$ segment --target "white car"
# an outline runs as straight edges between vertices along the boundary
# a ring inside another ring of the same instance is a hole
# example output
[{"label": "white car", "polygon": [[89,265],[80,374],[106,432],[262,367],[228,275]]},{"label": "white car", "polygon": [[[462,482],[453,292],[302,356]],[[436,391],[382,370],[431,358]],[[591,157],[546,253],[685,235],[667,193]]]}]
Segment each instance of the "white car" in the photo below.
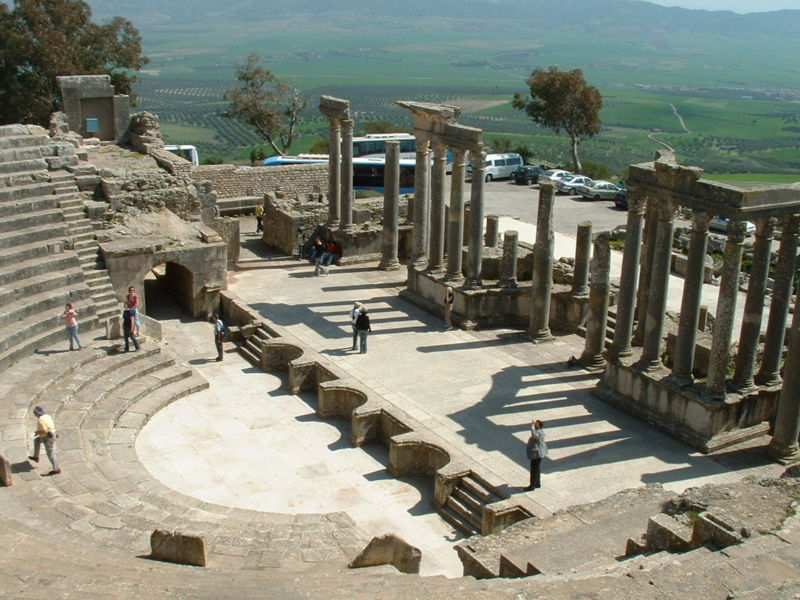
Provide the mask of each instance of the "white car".
[{"label": "white car", "polygon": [[563,177],[556,180],[556,191],[568,194],[576,194],[575,188],[580,185],[585,185],[590,186],[594,183],[592,179],[588,177],[580,175],[575,175],[568,177]]},{"label": "white car", "polygon": [[607,181],[595,181],[590,185],[581,185],[576,187],[575,191],[583,197],[590,200],[613,200],[620,188],[613,184]]},{"label": "white car", "polygon": [[[729,217],[719,216],[714,216],[709,223],[709,229],[725,232],[727,232]],[[755,234],[756,228],[753,222],[745,221],[745,235],[749,236]]]},{"label": "white car", "polygon": [[563,177],[573,175],[569,171],[563,170],[552,169],[544,172],[539,175],[539,182],[546,181],[550,181],[554,183],[559,179]]}]

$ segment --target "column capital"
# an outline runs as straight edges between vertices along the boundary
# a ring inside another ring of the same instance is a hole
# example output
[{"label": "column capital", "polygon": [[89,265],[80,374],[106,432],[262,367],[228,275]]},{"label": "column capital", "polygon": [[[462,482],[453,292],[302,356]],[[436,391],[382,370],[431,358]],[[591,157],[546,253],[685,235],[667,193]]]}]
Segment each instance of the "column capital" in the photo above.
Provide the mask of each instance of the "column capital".
[{"label": "column capital", "polygon": [[712,216],[708,211],[696,210],[692,212],[692,230],[701,233],[707,233]]},{"label": "column capital", "polygon": [[788,215],[783,218],[782,223],[782,230],[784,235],[798,236],[798,232],[800,232],[800,215]]},{"label": "column capital", "polygon": [[643,215],[647,201],[647,197],[637,193],[634,189],[628,188],[626,190],[626,198],[628,205],[628,213],[631,213],[639,215]]},{"label": "column capital", "polygon": [[729,219],[727,227],[727,242],[732,244],[743,245],[746,234],[746,223],[745,221]]},{"label": "column capital", "polygon": [[441,158],[446,157],[448,146],[438,138],[434,138],[431,142],[431,146],[434,154],[434,158]]},{"label": "column capital", "polygon": [[336,117],[330,117],[329,120],[329,125],[331,130],[339,130],[341,125],[341,119]]},{"label": "column capital", "polygon": [[343,119],[340,121],[341,125],[341,126],[345,133],[352,133],[354,125],[354,121],[350,119]]},{"label": "column capital", "polygon": [[774,236],[777,219],[773,217],[764,217],[766,218],[757,219],[755,224],[756,226],[756,238],[765,238],[772,240]]},{"label": "column capital", "polygon": [[657,212],[659,221],[664,221],[673,222],[675,217],[678,205],[675,201],[669,199],[660,201],[657,206]]}]

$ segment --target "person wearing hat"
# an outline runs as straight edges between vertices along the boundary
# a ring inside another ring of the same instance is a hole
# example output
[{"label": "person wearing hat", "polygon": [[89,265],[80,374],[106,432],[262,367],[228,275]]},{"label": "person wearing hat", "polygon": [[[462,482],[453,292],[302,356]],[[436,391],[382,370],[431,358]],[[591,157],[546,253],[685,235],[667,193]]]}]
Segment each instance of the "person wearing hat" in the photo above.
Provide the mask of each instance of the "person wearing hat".
[{"label": "person wearing hat", "polygon": [[358,337],[359,331],[356,325],[357,320],[361,312],[362,306],[363,306],[361,302],[355,301],[353,307],[349,313],[352,329],[352,350],[356,350],[357,348]]},{"label": "person wearing hat", "polygon": [[41,406],[36,406],[33,410],[34,415],[38,418],[37,424],[37,428],[34,440],[34,454],[28,458],[38,464],[41,445],[43,442],[45,447],[46,453],[52,465],[52,469],[48,475],[56,475],[61,473],[61,471],[56,454],[55,444],[57,437],[53,418],[45,412]]}]

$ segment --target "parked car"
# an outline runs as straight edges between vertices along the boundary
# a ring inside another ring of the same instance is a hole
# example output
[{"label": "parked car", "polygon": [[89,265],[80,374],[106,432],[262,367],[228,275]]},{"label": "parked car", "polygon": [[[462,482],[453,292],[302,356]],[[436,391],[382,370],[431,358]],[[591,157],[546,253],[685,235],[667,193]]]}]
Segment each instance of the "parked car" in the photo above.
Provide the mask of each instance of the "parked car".
[{"label": "parked car", "polygon": [[556,188],[557,192],[561,192],[567,194],[575,194],[575,188],[580,185],[584,185],[591,186],[594,182],[591,178],[581,175],[573,175],[571,176],[566,176],[556,180]]},{"label": "parked car", "polygon": [[[729,220],[728,217],[720,216],[715,216],[710,220],[709,229],[725,232],[727,232],[728,224]],[[745,235],[749,236],[755,234],[756,228],[753,222],[745,221]]]},{"label": "parked car", "polygon": [[517,185],[530,185],[533,183],[537,183],[540,175],[544,170],[540,166],[530,165],[524,165],[517,168],[512,174],[512,178]]},{"label": "parked car", "polygon": [[[516,169],[524,164],[522,157],[516,153],[504,153],[502,154],[488,154],[485,159],[484,165],[484,173],[485,181],[489,182],[496,179],[509,178]],[[473,168],[470,162],[467,166],[467,176],[471,178]]]},{"label": "parked car", "polygon": [[613,200],[620,188],[613,184],[607,181],[596,181],[590,186],[581,185],[576,188],[576,192],[586,199],[597,200],[605,199],[608,200]]},{"label": "parked car", "polygon": [[621,189],[614,195],[614,203],[617,208],[624,210],[628,210],[628,204],[626,194],[626,189]]},{"label": "parked car", "polygon": [[555,169],[551,169],[546,171],[539,176],[539,180],[540,184],[543,180],[551,180],[554,184],[556,180],[566,175],[573,175],[568,171]]}]

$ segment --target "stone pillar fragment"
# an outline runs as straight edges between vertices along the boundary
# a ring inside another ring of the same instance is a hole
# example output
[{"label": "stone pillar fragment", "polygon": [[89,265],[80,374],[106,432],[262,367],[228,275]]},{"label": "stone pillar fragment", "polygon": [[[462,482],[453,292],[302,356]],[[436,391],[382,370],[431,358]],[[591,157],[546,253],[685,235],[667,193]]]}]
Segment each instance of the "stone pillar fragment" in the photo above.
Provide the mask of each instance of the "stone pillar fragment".
[{"label": "stone pillar fragment", "polygon": [[485,246],[493,248],[499,246],[499,216],[495,215],[488,215],[486,219]]},{"label": "stone pillar fragment", "polygon": [[589,265],[591,256],[592,234],[592,224],[589,220],[578,224],[577,228],[577,232],[575,256],[575,262],[572,291],[573,296],[586,296],[589,292]]},{"label": "stone pillar fragment", "polygon": [[660,203],[657,210],[658,222],[652,236],[655,240],[654,251],[649,279],[649,288],[646,313],[642,354],[638,364],[644,371],[653,371],[662,368],[661,353],[671,262],[674,219],[676,205],[671,201],[667,200]]},{"label": "stone pillar fragment", "polygon": [[706,386],[706,394],[709,398],[717,400],[725,399],[726,391],[726,382],[734,319],[737,301],[740,269],[745,233],[745,223],[731,220],[728,224],[727,235],[727,241],[725,247],[716,316],[714,325],[712,345],[709,360],[709,369]]},{"label": "stone pillar fragment", "polygon": [[643,237],[643,252],[641,258],[639,274],[639,286],[637,290],[636,321],[636,328],[633,335],[632,345],[642,346],[649,300],[650,277],[656,248],[656,232],[658,228],[658,201],[647,201]]},{"label": "stone pillar fragment", "polygon": [[603,355],[606,337],[608,313],[610,298],[610,232],[602,232],[595,238],[593,256],[591,262],[591,285],[589,295],[589,310],[586,327],[586,334],[584,351],[579,359],[579,363],[587,369],[598,370],[606,367],[606,361]]},{"label": "stone pillar fragment", "polygon": [[383,270],[396,270],[400,268],[400,264],[398,260],[399,232],[399,204],[400,200],[399,185],[400,163],[400,142],[396,140],[391,140],[386,142],[384,189],[383,232],[382,257],[379,268]]},{"label": "stone pillar fragment", "polygon": [[691,383],[699,321],[708,237],[708,226],[710,222],[711,215],[703,211],[694,211],[692,218],[692,230],[687,261],[687,272],[684,282],[675,354],[673,361],[672,375],[677,384],[682,385]]},{"label": "stone pillar fragment", "polygon": [[755,380],[758,384],[766,386],[774,386],[780,384],[780,362],[783,350],[786,326],[788,321],[788,310],[792,293],[798,246],[800,223],[800,216],[789,216],[783,219],[776,274],[773,288],[761,366]]},{"label": "stone pillar fragment", "polygon": [[800,459],[800,450],[798,446],[798,438],[800,434],[800,369],[795,367],[800,364],[800,299],[795,304],[794,314],[789,335],[789,345],[786,360],[786,364],[796,368],[787,368],[784,377],[783,385],[779,397],[773,437],[769,446],[770,453],[781,462],[793,462]]},{"label": "stone pillar fragment", "polygon": [[417,270],[422,270],[427,267],[428,259],[427,255],[429,239],[430,201],[429,193],[430,173],[430,162],[429,141],[417,131],[416,137],[417,141],[415,178],[413,229],[413,246],[412,263]]},{"label": "stone pillar fragment", "polygon": [[614,358],[628,356],[632,353],[631,345],[634,325],[636,292],[639,282],[639,272],[638,268],[641,254],[644,213],[644,200],[632,190],[628,189],[627,193],[628,203],[627,221],[620,280],[620,286],[617,298],[617,313],[613,341],[609,349],[609,357]]},{"label": "stone pillar fragment", "polygon": [[339,119],[331,118],[330,121],[329,144],[329,186],[328,191],[329,211],[328,224],[330,228],[338,227],[341,217],[341,131]]},{"label": "stone pillar fragment", "polygon": [[508,230],[504,232],[503,251],[501,261],[499,286],[505,288],[517,288],[517,276],[518,232],[514,230]]},{"label": "stone pillar fragment", "polygon": [[545,341],[553,339],[549,326],[549,319],[552,285],[554,237],[553,230],[553,203],[555,188],[551,182],[544,182],[540,184],[537,220],[536,240],[534,246],[532,290],[532,307],[529,325],[529,332],[535,341]]},{"label": "stone pillar fragment", "polygon": [[466,166],[466,151],[462,149],[453,149],[454,156],[452,168],[447,246],[447,280],[457,280],[462,278],[462,253],[464,233],[464,189]]},{"label": "stone pillar fragment", "polygon": [[473,168],[471,182],[470,217],[467,262],[467,287],[474,289],[482,288],[483,225],[484,215],[485,158],[486,154],[481,150],[471,151],[470,157]]},{"label": "stone pillar fragment", "polygon": [[741,327],[733,380],[733,386],[742,393],[755,389],[754,376],[756,354],[758,347],[763,316],[764,302],[766,292],[772,241],[776,222],[774,218],[764,218],[758,220],[756,224],[757,228],[743,318]]},{"label": "stone pillar fragment", "polygon": [[438,272],[444,270],[445,233],[445,196],[446,176],[447,146],[438,142],[433,142],[433,166],[431,180],[430,242],[428,269],[433,272]]},{"label": "stone pillar fragment", "polygon": [[344,232],[352,232],[354,229],[353,218],[353,205],[354,201],[353,182],[353,130],[354,122],[348,118],[341,121],[342,129],[341,156],[341,206],[340,229]]},{"label": "stone pillar fragment", "polygon": [[0,484],[7,487],[12,485],[12,477],[10,461],[2,454],[0,452]]}]

